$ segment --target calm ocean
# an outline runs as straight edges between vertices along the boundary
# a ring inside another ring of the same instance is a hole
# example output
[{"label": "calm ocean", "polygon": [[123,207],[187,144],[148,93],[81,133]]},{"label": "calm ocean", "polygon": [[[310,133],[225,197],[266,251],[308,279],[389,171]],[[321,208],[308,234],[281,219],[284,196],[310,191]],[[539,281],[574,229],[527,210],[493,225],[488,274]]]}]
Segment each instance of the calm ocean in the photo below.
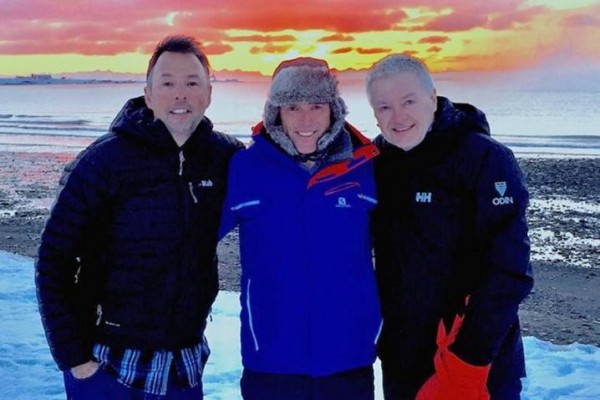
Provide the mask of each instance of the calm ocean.
[{"label": "calm ocean", "polygon": [[[485,111],[492,129],[492,135],[521,155],[585,155],[600,156],[600,93],[576,91],[528,91],[494,87],[459,84],[451,81],[437,81],[438,93],[456,102],[470,102]],[[104,133],[115,115],[127,99],[143,93],[143,83],[36,85],[30,86],[0,86],[0,151],[59,152],[78,152],[96,137]],[[250,141],[250,128],[260,120],[268,86],[266,82],[214,82],[213,101],[207,113],[217,129],[239,137],[244,142]],[[372,139],[379,133],[364,93],[363,81],[341,81],[341,91],[350,111],[347,120]]]}]

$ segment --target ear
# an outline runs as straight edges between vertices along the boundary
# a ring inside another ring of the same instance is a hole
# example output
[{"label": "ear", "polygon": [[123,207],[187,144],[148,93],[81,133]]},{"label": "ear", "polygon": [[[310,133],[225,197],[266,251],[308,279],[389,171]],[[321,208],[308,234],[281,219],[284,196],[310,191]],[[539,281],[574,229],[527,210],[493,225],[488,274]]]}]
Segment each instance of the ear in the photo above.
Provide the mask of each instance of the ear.
[{"label": "ear", "polygon": [[434,108],[434,112],[437,111],[437,92],[435,88],[434,88],[432,92],[431,99],[433,103]]},{"label": "ear", "polygon": [[210,106],[212,99],[212,83],[211,85],[209,81],[209,83],[207,93],[207,109],[209,105]]},{"label": "ear", "polygon": [[152,109],[151,89],[147,86],[145,86],[144,89],[144,97],[146,105],[149,109]]}]

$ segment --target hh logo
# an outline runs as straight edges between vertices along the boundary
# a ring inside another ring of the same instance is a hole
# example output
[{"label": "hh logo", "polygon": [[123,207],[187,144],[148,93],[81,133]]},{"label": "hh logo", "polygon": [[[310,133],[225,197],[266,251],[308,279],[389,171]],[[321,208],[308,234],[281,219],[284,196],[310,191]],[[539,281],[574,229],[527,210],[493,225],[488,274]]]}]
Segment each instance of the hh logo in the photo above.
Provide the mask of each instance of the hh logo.
[{"label": "hh logo", "polygon": [[416,192],[415,199],[416,202],[419,203],[431,203],[432,199],[432,193],[430,192]]},{"label": "hh logo", "polygon": [[338,197],[336,207],[339,208],[349,208],[352,206],[348,204],[347,203],[346,198],[344,197]]}]

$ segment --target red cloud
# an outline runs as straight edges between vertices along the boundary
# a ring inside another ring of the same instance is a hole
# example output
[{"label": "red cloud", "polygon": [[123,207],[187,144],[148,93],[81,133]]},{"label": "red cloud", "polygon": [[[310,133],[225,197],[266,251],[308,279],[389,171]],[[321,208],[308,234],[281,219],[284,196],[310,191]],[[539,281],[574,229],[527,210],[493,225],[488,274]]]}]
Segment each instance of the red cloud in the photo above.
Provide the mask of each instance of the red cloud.
[{"label": "red cloud", "polygon": [[[0,33],[0,54],[45,54],[68,53],[93,54],[116,54],[151,48],[166,35],[176,33],[190,34],[205,42],[224,40],[224,30],[239,29],[261,32],[271,32],[281,30],[296,30],[319,29],[337,32],[358,32],[388,30],[406,18],[406,14],[390,0],[375,0],[367,4],[362,0],[334,0],[326,2],[311,0],[305,0],[300,6],[291,6],[278,0],[241,1],[237,0],[205,0],[200,4],[194,0],[155,0],[150,3],[140,0],[129,0],[125,2],[114,0],[57,2],[52,0],[21,0],[2,5],[2,29]],[[285,41],[292,39],[289,35],[271,36],[250,36],[245,38],[258,42]],[[242,41],[244,37],[232,36],[230,42]]]},{"label": "red cloud", "polygon": [[[300,5],[295,7],[278,0],[260,0],[251,2],[242,2],[231,7],[220,7],[211,14],[209,24],[213,27],[219,29],[244,29],[265,32],[287,30],[285,29],[300,30],[320,29],[338,32],[360,32],[388,30],[408,16],[395,4],[391,7],[392,1],[375,1],[367,3],[362,0],[338,0],[325,2],[319,1],[305,1]],[[376,7],[379,2],[380,7]]]},{"label": "red cloud", "polygon": [[[556,43],[556,47],[566,46],[571,28],[596,27],[600,26],[598,5],[572,10],[555,10],[550,6],[527,6],[526,0],[481,1],[451,0],[408,0],[400,2],[396,0],[305,0],[300,3],[284,4],[279,0],[157,0],[100,0],[96,1],[15,0],[1,2],[0,55],[45,54],[75,53],[89,55],[111,55],[133,52],[150,53],[158,41],[168,34],[183,33],[197,37],[213,55],[233,51],[231,45],[237,42],[248,42],[258,44],[251,49],[252,54],[268,52],[278,54],[290,49],[296,39],[287,30],[319,30],[328,32],[318,41],[325,42],[337,41],[349,42],[363,32],[386,32],[377,48],[361,48],[343,47],[333,50],[334,55],[355,51],[359,54],[373,54],[389,52],[388,47],[402,46],[398,39],[393,39],[387,34],[392,30],[426,31],[429,36],[421,42],[431,44],[430,52],[437,52],[446,33],[470,31],[474,29],[503,30],[522,27],[545,13],[552,13],[552,19],[565,30],[565,43]],[[409,16],[404,10],[410,8],[427,10],[420,17]],[[229,30],[247,30],[237,36]]]},{"label": "red cloud", "polygon": [[444,2],[451,9],[451,13],[439,16],[425,22],[415,27],[410,28],[411,31],[426,31],[453,32],[468,31],[477,28],[482,28],[492,30],[500,30],[511,29],[521,24],[524,24],[534,19],[535,17],[549,11],[548,7],[542,6],[532,6],[528,7],[523,5],[521,0],[513,0],[480,2],[452,1],[439,1],[438,5],[441,10]]},{"label": "red cloud", "polygon": [[568,16],[564,21],[565,26],[570,27],[576,28],[587,27],[596,27],[600,26],[600,10],[598,10],[598,15],[581,14]]}]

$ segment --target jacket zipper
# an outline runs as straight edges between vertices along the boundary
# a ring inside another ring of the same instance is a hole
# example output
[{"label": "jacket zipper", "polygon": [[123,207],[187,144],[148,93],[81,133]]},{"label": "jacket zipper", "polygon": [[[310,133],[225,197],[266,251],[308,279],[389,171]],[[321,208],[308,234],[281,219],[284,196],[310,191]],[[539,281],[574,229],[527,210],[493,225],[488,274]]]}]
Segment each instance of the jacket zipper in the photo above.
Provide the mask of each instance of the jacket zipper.
[{"label": "jacket zipper", "polygon": [[100,304],[98,304],[96,310],[97,319],[96,320],[96,326],[99,326],[101,322],[102,318],[102,313],[103,315],[102,309],[102,305]]},{"label": "jacket zipper", "polygon": [[[185,161],[185,158],[183,150],[180,150],[179,155],[179,170],[178,175],[181,176],[183,175],[183,165]],[[190,181],[188,181],[188,185],[189,191],[194,202],[196,204],[198,203],[198,199],[195,194],[194,192],[193,183]]]},{"label": "jacket zipper", "polygon": [[188,182],[188,184],[189,190],[195,204],[196,203],[197,205],[198,201],[198,200],[195,194],[194,193],[193,184],[192,182]]},{"label": "jacket zipper", "polygon": [[181,176],[182,176],[183,172],[183,164],[185,160],[184,154],[183,150],[180,150],[179,155],[179,171],[178,175]]}]

